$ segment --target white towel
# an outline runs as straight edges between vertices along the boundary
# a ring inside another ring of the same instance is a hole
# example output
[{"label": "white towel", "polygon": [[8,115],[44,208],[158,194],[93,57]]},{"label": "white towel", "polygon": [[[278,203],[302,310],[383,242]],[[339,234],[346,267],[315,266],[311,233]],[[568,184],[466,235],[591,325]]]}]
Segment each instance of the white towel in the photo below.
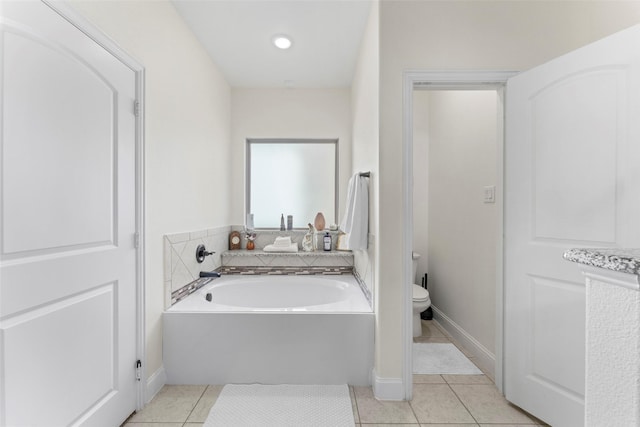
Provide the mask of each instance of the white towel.
[{"label": "white towel", "polygon": [[344,245],[344,249],[355,250],[366,249],[368,245],[368,178],[362,177],[357,173],[350,178],[346,203],[345,212],[340,227],[345,234],[343,238]]},{"label": "white towel", "polygon": [[264,252],[284,252],[288,253],[293,252],[298,252],[298,247],[296,243],[292,243],[288,246],[282,247],[274,245],[275,244],[266,245],[263,249]]},{"label": "white towel", "polygon": [[276,237],[275,242],[274,240],[273,246],[278,247],[283,247],[287,248],[291,246],[292,243],[290,235],[286,237]]}]

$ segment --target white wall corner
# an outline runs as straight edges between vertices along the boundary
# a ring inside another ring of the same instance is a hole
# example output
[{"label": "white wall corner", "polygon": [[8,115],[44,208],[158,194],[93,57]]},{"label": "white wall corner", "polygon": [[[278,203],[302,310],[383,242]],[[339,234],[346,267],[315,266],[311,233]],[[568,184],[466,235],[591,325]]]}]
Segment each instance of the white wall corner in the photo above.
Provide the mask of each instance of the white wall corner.
[{"label": "white wall corner", "polygon": [[495,382],[495,354],[485,347],[459,325],[437,308],[432,306],[434,318],[446,331],[450,336],[467,350],[473,356],[475,364],[490,378]]},{"label": "white wall corner", "polygon": [[167,376],[163,365],[158,370],[153,373],[147,380],[146,388],[145,393],[145,404],[148,404],[163,387],[166,384]]},{"label": "white wall corner", "polygon": [[372,383],[373,393],[376,399],[380,400],[395,401],[402,401],[406,400],[405,391],[405,387],[401,378],[384,378],[377,376],[374,369],[372,373],[373,379]]}]

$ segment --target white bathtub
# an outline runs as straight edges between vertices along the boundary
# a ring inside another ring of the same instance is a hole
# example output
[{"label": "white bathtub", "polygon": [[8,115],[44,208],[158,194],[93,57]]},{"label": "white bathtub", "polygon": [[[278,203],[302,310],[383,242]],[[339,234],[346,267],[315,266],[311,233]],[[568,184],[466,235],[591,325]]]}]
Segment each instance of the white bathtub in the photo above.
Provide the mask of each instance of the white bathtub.
[{"label": "white bathtub", "polygon": [[[173,305],[168,311],[173,312],[181,311],[198,312],[236,312],[241,311],[258,312],[263,311],[346,312],[371,312],[370,306],[353,276],[243,276],[225,276],[214,280],[185,299]],[[209,294],[211,302],[206,299]]]},{"label": "white bathtub", "polygon": [[336,384],[369,385],[373,359],[374,315],[354,276],[222,276],[166,310],[163,316],[163,358],[168,384],[226,384],[230,383],[301,384]]}]

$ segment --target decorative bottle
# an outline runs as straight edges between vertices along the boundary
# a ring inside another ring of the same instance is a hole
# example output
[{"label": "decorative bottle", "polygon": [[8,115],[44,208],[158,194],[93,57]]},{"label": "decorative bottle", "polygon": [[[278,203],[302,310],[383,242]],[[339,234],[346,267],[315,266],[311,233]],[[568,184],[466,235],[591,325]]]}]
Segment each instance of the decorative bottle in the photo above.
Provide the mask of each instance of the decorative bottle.
[{"label": "decorative bottle", "polygon": [[326,233],[323,239],[324,245],[324,251],[331,251],[332,242],[332,238],[329,232],[326,232]]},{"label": "decorative bottle", "polygon": [[314,223],[315,229],[319,232],[324,230],[326,225],[324,216],[322,212],[318,212],[315,218]]}]

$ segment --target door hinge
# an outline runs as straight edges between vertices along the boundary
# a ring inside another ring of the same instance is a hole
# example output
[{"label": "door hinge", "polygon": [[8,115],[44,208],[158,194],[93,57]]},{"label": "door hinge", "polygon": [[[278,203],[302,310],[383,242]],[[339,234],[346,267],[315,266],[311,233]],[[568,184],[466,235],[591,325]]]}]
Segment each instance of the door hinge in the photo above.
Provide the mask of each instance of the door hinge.
[{"label": "door hinge", "polygon": [[140,236],[139,232],[135,232],[134,235],[134,246],[137,250],[139,248],[140,242]]},{"label": "door hinge", "polygon": [[134,114],[137,118],[139,116],[140,112],[140,104],[138,100],[134,101]]},{"label": "door hinge", "polygon": [[136,363],[136,379],[137,381],[141,381],[141,371],[142,365],[141,360],[137,360]]}]

